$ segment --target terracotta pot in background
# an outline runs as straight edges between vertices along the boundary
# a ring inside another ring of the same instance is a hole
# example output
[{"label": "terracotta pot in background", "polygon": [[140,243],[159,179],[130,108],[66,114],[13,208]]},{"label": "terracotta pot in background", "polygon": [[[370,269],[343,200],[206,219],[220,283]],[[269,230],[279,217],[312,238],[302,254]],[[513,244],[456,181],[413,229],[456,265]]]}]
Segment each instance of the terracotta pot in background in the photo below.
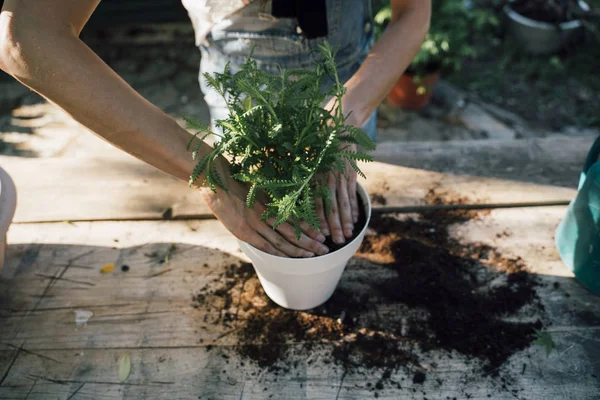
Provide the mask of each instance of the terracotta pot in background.
[{"label": "terracotta pot in background", "polygon": [[[439,72],[421,77],[420,81],[417,85],[414,80],[414,76],[406,74],[402,75],[387,97],[387,101],[393,105],[404,109],[413,110],[419,110],[425,107],[429,102],[433,93],[433,89],[440,76],[440,72]],[[421,94],[417,93],[420,86],[425,87],[425,92]]]}]

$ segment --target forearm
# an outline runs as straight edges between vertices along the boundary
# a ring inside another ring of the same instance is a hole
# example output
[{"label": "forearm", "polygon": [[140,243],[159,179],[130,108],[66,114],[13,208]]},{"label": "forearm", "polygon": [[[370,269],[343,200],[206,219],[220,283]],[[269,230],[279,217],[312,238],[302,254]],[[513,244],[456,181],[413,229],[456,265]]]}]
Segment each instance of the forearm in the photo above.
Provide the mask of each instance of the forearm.
[{"label": "forearm", "polygon": [[[346,84],[347,92],[344,98],[344,113],[352,111],[352,122],[359,127],[363,124],[386,96],[418,52],[428,30],[431,10],[430,0],[392,1],[392,19],[384,33],[373,47],[367,58],[360,68]],[[397,5],[393,3],[400,3],[403,5]]]},{"label": "forearm", "polygon": [[[19,19],[11,13],[3,12],[0,18],[1,35],[11,39],[3,45],[4,50],[1,54],[3,68],[21,82],[53,102],[90,130],[121,149],[180,179],[187,180],[194,164],[185,147],[191,135],[172,119],[137,93],[81,41],[70,27],[46,27],[26,18]],[[209,151],[207,145],[202,152]]]}]

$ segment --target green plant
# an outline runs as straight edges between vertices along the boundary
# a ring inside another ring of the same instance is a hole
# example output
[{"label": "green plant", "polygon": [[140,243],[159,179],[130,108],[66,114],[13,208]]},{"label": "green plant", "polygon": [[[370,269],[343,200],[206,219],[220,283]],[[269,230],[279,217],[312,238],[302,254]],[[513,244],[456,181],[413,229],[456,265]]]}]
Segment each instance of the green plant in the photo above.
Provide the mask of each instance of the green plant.
[{"label": "green plant", "polygon": [[[262,191],[268,198],[263,219],[275,218],[274,228],[285,222],[292,222],[299,238],[301,232],[299,223],[304,220],[315,229],[319,230],[319,220],[316,212],[314,197],[324,198],[327,213],[330,209],[330,192],[325,179],[328,173],[334,171],[345,172],[346,162],[360,175],[364,177],[356,161],[371,161],[372,157],[365,153],[350,150],[347,144],[357,144],[368,150],[373,150],[376,146],[369,136],[358,128],[345,124],[347,117],[343,113],[341,100],[345,90],[337,75],[334,52],[328,43],[318,48],[323,60],[311,70],[281,70],[278,76],[259,70],[256,63],[250,56],[237,73],[231,75],[228,65],[223,73],[209,74],[204,75],[209,85],[225,99],[230,113],[226,119],[216,121],[216,126],[222,129],[222,134],[213,132],[205,125],[193,119],[187,119],[188,127],[197,131],[195,135],[216,135],[218,139],[212,151],[197,159],[201,139],[191,153],[197,162],[190,178],[190,184],[194,184],[204,172],[205,180],[200,185],[207,185],[214,193],[219,188],[227,191],[223,179],[216,170],[215,161],[225,155],[230,161],[232,178],[248,185],[247,206],[252,207]],[[323,105],[330,96],[336,99],[332,110],[325,109]],[[331,88],[324,92],[323,87],[327,80],[333,81]]]},{"label": "green plant", "polygon": [[549,356],[551,352],[556,346],[554,341],[550,332],[545,331],[541,331],[536,329],[535,331],[536,337],[534,344],[545,348],[547,356]]},{"label": "green plant", "polygon": [[[475,57],[476,51],[472,40],[472,36],[488,33],[496,28],[500,22],[495,13],[487,9],[475,6],[472,2],[463,0],[433,0],[430,29],[418,53],[413,60],[407,70],[408,75],[421,76],[439,71],[452,72],[461,69],[463,60],[467,57]],[[390,6],[383,6],[375,16],[376,38],[380,37],[391,18],[392,14]]]}]

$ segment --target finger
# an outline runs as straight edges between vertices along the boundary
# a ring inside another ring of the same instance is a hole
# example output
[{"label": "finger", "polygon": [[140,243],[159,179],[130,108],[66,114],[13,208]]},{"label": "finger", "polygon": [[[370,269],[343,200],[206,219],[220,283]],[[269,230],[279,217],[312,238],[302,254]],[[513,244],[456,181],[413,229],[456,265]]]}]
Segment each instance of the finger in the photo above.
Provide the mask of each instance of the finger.
[{"label": "finger", "polygon": [[318,255],[323,255],[329,253],[329,248],[318,241],[312,239],[302,232],[300,239],[297,238],[295,230],[293,226],[287,223],[283,223],[277,227],[277,231],[289,242],[293,245],[300,247],[303,249]]},{"label": "finger", "polygon": [[[283,223],[278,226],[276,230],[278,232],[291,244],[313,253],[320,255],[326,254],[330,251],[328,247],[321,243],[326,239],[322,234],[316,232],[317,236],[324,240],[320,241],[311,238],[304,233],[301,234],[300,239],[297,238],[296,231],[292,225],[288,223]],[[272,227],[276,219],[274,218],[266,220],[268,225]],[[310,226],[305,223],[306,227],[310,228]]]},{"label": "finger", "polygon": [[348,186],[347,184],[348,190],[347,188],[351,209],[352,219],[354,224],[358,223],[359,211],[357,195],[357,185],[356,174],[352,174],[348,180]]},{"label": "finger", "polygon": [[341,223],[338,207],[337,192],[337,180],[333,174],[329,174],[328,184],[331,194],[332,201],[331,202],[331,208],[330,212],[326,216],[330,228],[333,241],[337,244],[341,244],[345,243],[345,240],[342,228]]},{"label": "finger", "polygon": [[302,232],[312,239],[313,239],[321,243],[323,243],[326,239],[324,235],[320,232],[319,232],[309,225],[306,221],[302,221],[300,224],[300,229],[301,227]]},{"label": "finger", "polygon": [[348,192],[348,184],[346,178],[341,174],[340,179],[337,184],[337,192],[338,206],[343,232],[345,237],[348,238],[352,237],[354,226],[352,219],[351,207]]},{"label": "finger", "polygon": [[316,199],[315,197],[316,210],[319,218],[320,224],[320,230],[323,235],[328,236],[330,235],[330,231],[329,226],[327,220],[325,216],[325,209],[323,200],[321,197],[317,197]]},{"label": "finger", "polygon": [[314,253],[303,249],[290,243],[290,242],[266,223],[262,222],[257,228],[258,233],[266,239],[278,250],[284,253],[289,257],[304,258],[309,258],[314,256]]},{"label": "finger", "polygon": [[269,241],[264,238],[258,233],[254,232],[253,234],[249,235],[240,235],[239,239],[243,241],[264,252],[274,255],[282,257],[287,257],[286,254],[276,249]]}]

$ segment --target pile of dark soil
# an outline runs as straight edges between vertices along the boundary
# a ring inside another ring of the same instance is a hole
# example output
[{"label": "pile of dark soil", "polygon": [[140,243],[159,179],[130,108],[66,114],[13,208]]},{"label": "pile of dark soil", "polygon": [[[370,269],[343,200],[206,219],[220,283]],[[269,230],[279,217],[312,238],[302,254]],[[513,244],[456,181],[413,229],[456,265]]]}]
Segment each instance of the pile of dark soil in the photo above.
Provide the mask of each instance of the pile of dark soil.
[{"label": "pile of dark soil", "polygon": [[[347,371],[368,368],[384,368],[388,377],[393,370],[404,365],[419,370],[419,358],[427,351],[440,351],[450,357],[458,352],[470,359],[481,360],[482,373],[493,374],[514,353],[527,347],[535,337],[534,329],[542,327],[543,308],[535,293],[536,279],[529,274],[522,260],[504,257],[492,247],[485,245],[463,245],[448,235],[449,225],[478,218],[478,212],[461,210],[457,211],[427,213],[411,219],[393,215],[375,216],[370,223],[370,230],[358,254],[350,263],[334,295],[326,304],[308,312],[300,312],[283,309],[271,302],[265,294],[250,264],[230,265],[224,274],[194,297],[194,306],[219,311],[219,323],[233,329],[238,343],[237,351],[243,356],[256,362],[260,367],[285,368],[298,361],[298,354],[305,358],[318,351],[325,361],[343,366]],[[442,202],[431,193],[430,204]],[[523,315],[528,322],[517,322]]]}]

